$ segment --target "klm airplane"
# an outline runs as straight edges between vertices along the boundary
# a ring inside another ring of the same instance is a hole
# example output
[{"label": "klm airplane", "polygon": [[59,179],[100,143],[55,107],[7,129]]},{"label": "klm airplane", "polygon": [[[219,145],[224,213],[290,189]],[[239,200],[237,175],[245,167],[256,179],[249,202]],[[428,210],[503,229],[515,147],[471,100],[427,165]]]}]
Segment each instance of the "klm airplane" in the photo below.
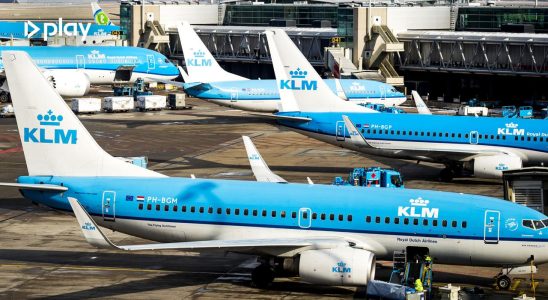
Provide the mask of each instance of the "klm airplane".
[{"label": "klm airplane", "polygon": [[[455,176],[470,173],[477,177],[488,178],[499,178],[504,170],[516,169],[526,165],[538,165],[548,161],[548,128],[544,120],[525,119],[515,120],[487,117],[464,117],[418,114],[367,114],[358,106],[347,105],[339,100],[323,82],[283,30],[266,32],[282,102],[281,111],[275,115],[280,123],[306,135],[335,145],[370,154],[406,159],[442,163],[447,166],[440,174],[443,180],[450,180]],[[307,76],[295,76],[295,71],[308,72]]]},{"label": "klm airplane", "polygon": [[[35,46],[31,47],[25,46],[12,47],[0,47],[0,51],[11,50],[26,51],[42,70],[44,74],[61,95],[69,97],[76,97],[84,95],[88,92],[91,84],[111,84],[117,81],[123,82],[127,81],[132,82],[141,77],[147,81],[157,81],[174,79],[180,75],[176,66],[160,53],[148,49],[133,47],[95,46],[83,47],[67,46],[57,47]],[[4,66],[0,61],[0,75]],[[3,87],[3,91],[9,91],[9,88]]]},{"label": "klm airplane", "polygon": [[[184,54],[188,75],[181,69],[185,82],[182,86],[188,95],[210,101],[217,104],[244,110],[266,112],[279,111],[280,98],[275,80],[252,80],[227,72],[220,67],[200,38],[187,22],[183,22],[178,28],[181,44]],[[334,93],[342,99],[355,103],[381,103],[387,106],[398,106],[406,100],[405,95],[397,91],[393,86],[380,82],[369,80],[345,79],[326,79],[326,83]]]},{"label": "klm airplane", "polygon": [[[519,267],[548,262],[548,217],[535,210],[506,201],[482,196],[408,189],[372,189],[366,193],[354,187],[227,180],[173,178],[124,162],[109,155],[101,148],[45,78],[26,53],[18,51],[3,51],[2,56],[12,93],[18,128],[29,174],[18,178],[17,183],[4,183],[0,185],[19,189],[26,198],[55,209],[74,212],[84,236],[90,244],[98,247],[130,251],[169,249],[200,252],[212,250],[255,254],[261,263],[251,274],[255,285],[266,286],[279,274],[297,274],[306,282],[329,285],[363,286],[375,277],[376,259],[391,259],[394,250],[420,251],[431,256],[435,262],[466,265]],[[139,245],[116,245],[105,236],[99,226],[159,242]],[[507,276],[499,276],[499,285],[507,288],[511,281]]]}]

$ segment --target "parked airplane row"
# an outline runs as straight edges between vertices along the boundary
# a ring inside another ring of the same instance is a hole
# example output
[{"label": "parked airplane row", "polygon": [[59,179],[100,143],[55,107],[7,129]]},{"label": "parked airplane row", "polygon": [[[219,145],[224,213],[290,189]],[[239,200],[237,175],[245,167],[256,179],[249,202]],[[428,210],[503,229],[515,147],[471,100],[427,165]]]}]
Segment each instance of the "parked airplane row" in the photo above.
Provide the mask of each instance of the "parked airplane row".
[{"label": "parked airplane row", "polygon": [[[306,282],[330,285],[363,286],[375,278],[376,259],[391,259],[392,252],[419,248],[439,263],[486,266],[520,266],[546,263],[548,259],[548,217],[530,208],[493,198],[453,193],[406,189],[372,189],[365,193],[360,188],[328,185],[175,178],[129,164],[106,154],[50,84],[40,69],[24,51],[2,51],[5,72],[11,89],[18,128],[29,174],[18,178],[16,183],[4,183],[0,185],[19,189],[26,198],[55,209],[74,212],[85,238],[93,246],[130,251],[173,249],[199,251],[219,250],[258,255],[261,263],[252,273],[253,283],[263,287],[282,274],[297,274]],[[283,122],[305,131],[321,120],[332,122],[352,118],[351,127],[360,119],[382,114],[361,114],[358,106],[335,97],[315,72],[293,53],[296,48],[282,30],[267,34],[275,63],[277,80],[295,80],[295,86],[301,85],[303,80],[316,81],[321,111],[310,110],[313,101],[307,100],[310,90],[280,89],[283,111],[277,114]],[[118,246],[103,234],[98,225],[160,243]],[[310,72],[303,78],[292,78],[295,68]],[[349,139],[368,137],[352,130]],[[287,95],[296,99],[295,103],[287,102]]]}]

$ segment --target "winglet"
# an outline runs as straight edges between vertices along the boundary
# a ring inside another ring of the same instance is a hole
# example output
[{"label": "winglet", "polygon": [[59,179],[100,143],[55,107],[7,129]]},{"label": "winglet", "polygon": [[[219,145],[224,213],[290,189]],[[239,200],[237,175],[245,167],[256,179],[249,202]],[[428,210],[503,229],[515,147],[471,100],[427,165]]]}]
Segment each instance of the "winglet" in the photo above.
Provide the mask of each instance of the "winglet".
[{"label": "winglet", "polygon": [[266,182],[287,183],[287,181],[271,171],[251,140],[248,136],[242,136],[251,168],[257,181],[262,182]]},{"label": "winglet", "polygon": [[412,96],[413,98],[419,114],[423,114],[430,115],[432,114],[430,110],[426,105],[423,100],[420,96],[417,91],[413,90],[412,92]]},{"label": "winglet", "polygon": [[314,185],[314,183],[310,177],[307,177],[307,181],[309,185]]},{"label": "winglet", "polygon": [[373,148],[365,139],[359,132],[347,115],[342,115],[345,125],[345,126],[349,133],[350,137],[351,140],[353,144],[359,147],[362,147]]},{"label": "winglet", "polygon": [[93,220],[90,216],[81,205],[77,199],[71,197],[67,197],[69,202],[85,237],[88,242],[92,245],[99,248],[116,249],[121,249],[111,242],[101,231],[98,226]]}]

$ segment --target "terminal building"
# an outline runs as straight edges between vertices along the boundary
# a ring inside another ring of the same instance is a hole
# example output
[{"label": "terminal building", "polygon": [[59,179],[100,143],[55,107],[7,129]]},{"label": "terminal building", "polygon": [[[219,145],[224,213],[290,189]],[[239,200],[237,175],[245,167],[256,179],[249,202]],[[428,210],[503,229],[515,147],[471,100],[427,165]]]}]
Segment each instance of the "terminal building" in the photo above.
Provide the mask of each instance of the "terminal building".
[{"label": "terminal building", "polygon": [[[178,22],[185,20],[191,23],[215,57],[227,70],[251,78],[274,78],[264,32],[268,27],[283,27],[321,75],[381,80],[407,91],[414,89],[431,100],[450,102],[464,102],[473,98],[502,105],[547,104],[545,87],[548,82],[548,3],[543,1],[445,1],[427,0],[315,1],[274,0],[261,2],[239,1],[193,1],[125,0],[121,2],[103,1],[99,3],[115,23],[121,26],[123,39],[130,45],[158,50],[183,65],[184,61],[176,28]],[[60,17],[71,20],[92,21],[89,4],[64,5],[35,0],[12,4],[0,4],[0,20],[56,20]],[[35,5],[43,5],[37,16]]]}]

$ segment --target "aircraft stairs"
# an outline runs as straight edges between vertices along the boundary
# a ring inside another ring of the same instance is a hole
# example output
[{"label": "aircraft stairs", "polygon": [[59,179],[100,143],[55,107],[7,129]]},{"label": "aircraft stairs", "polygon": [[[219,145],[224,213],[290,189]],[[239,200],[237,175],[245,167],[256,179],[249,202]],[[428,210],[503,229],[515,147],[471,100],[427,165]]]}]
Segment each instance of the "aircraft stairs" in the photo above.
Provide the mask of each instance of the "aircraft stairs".
[{"label": "aircraft stairs", "polygon": [[393,65],[393,54],[404,51],[404,44],[398,40],[398,39],[386,25],[378,25],[372,27],[371,50],[365,61],[367,69],[378,68],[387,83],[397,86],[403,86],[403,77],[399,76]]},{"label": "aircraft stairs", "polygon": [[168,48],[169,42],[169,35],[165,32],[158,20],[152,21],[146,21],[145,26],[144,34],[141,35],[141,39],[139,43],[141,47],[158,51],[163,46]]},{"label": "aircraft stairs", "polygon": [[399,251],[394,251],[393,256],[393,269],[389,281],[390,283],[401,284],[410,287],[414,287],[414,282],[416,279],[420,279],[423,285],[424,290],[430,292],[432,287],[432,261],[427,261],[423,258],[411,260],[407,260],[407,253],[404,249]]}]

